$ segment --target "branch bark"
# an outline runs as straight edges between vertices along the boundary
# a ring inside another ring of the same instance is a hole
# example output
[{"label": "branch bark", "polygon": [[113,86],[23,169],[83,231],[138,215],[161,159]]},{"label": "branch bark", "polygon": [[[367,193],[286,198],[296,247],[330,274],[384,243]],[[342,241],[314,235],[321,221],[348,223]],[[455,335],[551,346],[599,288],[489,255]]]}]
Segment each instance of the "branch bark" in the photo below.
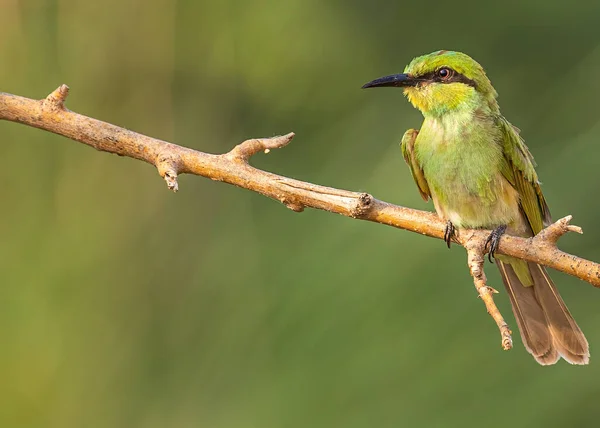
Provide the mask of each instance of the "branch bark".
[{"label": "branch bark", "polygon": [[473,278],[475,287],[480,297],[483,301],[486,307],[488,313],[496,323],[501,335],[501,345],[504,350],[508,350],[512,349],[512,342],[511,331],[493,300],[493,294],[497,294],[498,291],[487,285],[487,279],[483,268],[485,260],[484,256],[485,252],[485,242],[477,241],[470,241],[466,246],[469,270]]},{"label": "branch bark", "polygon": [[[35,100],[0,92],[0,119],[24,124],[61,135],[103,151],[144,161],[155,166],[170,190],[178,191],[178,176],[184,173],[193,174],[228,183],[259,193],[282,203],[293,211],[300,212],[306,207],[337,213],[345,216],[380,223],[443,240],[445,224],[436,214],[393,205],[376,199],[369,194],[336,189],[292,179],[257,169],[249,165],[250,157],[262,151],[266,152],[286,146],[294,137],[293,133],[272,138],[247,140],[233,148],[230,152],[218,155],[204,153],[150,137],[70,111],[63,106],[70,90],[66,85],[62,85],[44,99]],[[600,264],[560,251],[556,245],[558,238],[569,231],[582,233],[580,228],[570,225],[571,215],[551,225],[531,239],[504,235],[496,252],[544,265],[577,277],[600,288]],[[467,249],[469,266],[477,291],[501,331],[503,348],[508,349],[513,345],[509,329],[492,300],[493,289],[487,286],[483,267],[486,239],[490,232],[483,230],[460,230],[452,240]]]}]

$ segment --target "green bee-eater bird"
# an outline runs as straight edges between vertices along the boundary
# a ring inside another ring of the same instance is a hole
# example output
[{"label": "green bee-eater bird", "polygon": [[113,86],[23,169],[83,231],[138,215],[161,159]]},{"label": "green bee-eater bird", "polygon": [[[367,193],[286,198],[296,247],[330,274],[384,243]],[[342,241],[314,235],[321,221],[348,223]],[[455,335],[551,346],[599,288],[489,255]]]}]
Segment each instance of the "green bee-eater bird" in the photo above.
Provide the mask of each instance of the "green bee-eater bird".
[{"label": "green bee-eater bird", "polygon": [[[401,87],[410,102],[425,116],[420,130],[411,129],[405,132],[401,145],[402,153],[424,200],[432,199],[438,215],[447,222],[446,241],[449,247],[455,227],[494,229],[488,240],[492,257],[504,231],[516,236],[528,237],[538,233],[551,221],[549,210],[541,190],[532,156],[516,128],[502,116],[496,99],[498,95],[480,64],[464,53],[443,50],[415,58],[405,69],[404,73],[383,77],[365,84],[362,88],[381,87]],[[510,257],[498,255],[496,260],[516,318],[524,345],[539,364],[548,365],[556,363],[561,357],[572,364],[587,364],[589,360],[589,348],[587,340],[570,313],[545,269],[539,265]]]}]

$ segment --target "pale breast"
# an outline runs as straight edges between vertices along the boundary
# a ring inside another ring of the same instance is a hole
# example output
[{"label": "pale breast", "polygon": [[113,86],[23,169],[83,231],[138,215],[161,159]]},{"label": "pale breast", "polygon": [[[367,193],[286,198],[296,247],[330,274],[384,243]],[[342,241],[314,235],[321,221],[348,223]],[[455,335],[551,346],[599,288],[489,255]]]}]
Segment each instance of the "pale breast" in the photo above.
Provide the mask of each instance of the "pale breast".
[{"label": "pale breast", "polygon": [[511,224],[520,217],[518,192],[513,188],[500,172],[500,165],[503,159],[502,147],[497,142],[499,138],[498,131],[487,122],[479,122],[470,116],[457,117],[443,119],[426,119],[415,143],[415,151],[431,191],[434,204],[437,212],[443,219],[452,221],[455,226],[462,227],[490,228],[503,224]]},{"label": "pale breast", "polygon": [[494,192],[495,198],[483,197],[476,193],[466,192],[458,186],[447,188],[441,191],[431,186],[432,199],[437,213],[443,220],[450,220],[456,227],[477,228],[492,228],[502,225],[516,226],[515,222],[520,224],[519,196],[517,191],[502,176],[490,182],[490,192]]}]

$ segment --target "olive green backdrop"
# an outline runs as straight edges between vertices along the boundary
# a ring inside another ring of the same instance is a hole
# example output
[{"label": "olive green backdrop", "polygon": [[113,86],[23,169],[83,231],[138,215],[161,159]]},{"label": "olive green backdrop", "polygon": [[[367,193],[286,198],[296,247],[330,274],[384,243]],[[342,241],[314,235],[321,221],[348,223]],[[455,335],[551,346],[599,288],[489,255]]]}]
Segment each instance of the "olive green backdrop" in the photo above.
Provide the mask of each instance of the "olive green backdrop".
[{"label": "olive green backdrop", "polygon": [[[446,249],[442,241],[309,209],[299,215],[260,195],[198,177],[181,176],[179,194],[170,193],[152,166],[102,153],[60,137],[12,123],[0,122],[0,427],[200,427],[205,428],[356,427],[596,427],[600,413],[600,290],[566,275],[552,274],[592,346],[591,365],[541,367],[525,352],[516,333],[514,351],[502,352],[496,327],[473,289],[462,248]],[[421,200],[397,146],[405,129],[420,126],[421,118],[396,89],[360,91],[365,81],[401,70],[414,56],[440,49],[464,50],[484,65],[499,93],[503,112],[522,132],[535,157],[554,219],[571,213],[586,234],[561,239],[563,250],[600,261],[599,185],[600,181],[600,39],[598,2],[589,1],[570,6],[555,0],[520,3],[277,0],[235,1],[106,0],[101,2],[0,0],[0,90],[39,99],[64,82],[71,87],[68,108],[142,133],[212,153],[222,153],[246,138],[297,132],[291,146],[252,159],[259,168],[316,183],[370,193],[392,203],[432,210]],[[486,265],[490,283],[501,291],[496,300],[513,328],[517,329],[495,266]]]}]

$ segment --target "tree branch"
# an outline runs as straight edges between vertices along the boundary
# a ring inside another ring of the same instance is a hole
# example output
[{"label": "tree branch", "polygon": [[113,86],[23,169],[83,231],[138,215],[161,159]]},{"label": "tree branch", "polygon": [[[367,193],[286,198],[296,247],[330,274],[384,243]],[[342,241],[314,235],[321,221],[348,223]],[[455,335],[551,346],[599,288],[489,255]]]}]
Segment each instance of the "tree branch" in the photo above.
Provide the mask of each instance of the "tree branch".
[{"label": "tree branch", "polygon": [[[251,157],[261,151],[265,152],[286,146],[294,137],[294,133],[272,138],[247,140],[225,154],[217,155],[204,153],[136,133],[68,110],[63,106],[70,90],[66,85],[62,85],[43,100],[34,100],[0,92],[0,119],[21,123],[61,135],[103,151],[144,161],[155,166],[171,190],[178,191],[178,175],[188,173],[235,185],[259,193],[282,203],[293,211],[300,212],[306,207],[337,213],[346,216],[384,224],[440,239],[444,236],[445,223],[435,214],[394,205],[375,199],[371,195],[321,186],[281,176],[254,168],[248,164]],[[556,245],[558,238],[569,231],[582,233],[580,228],[570,225],[571,215],[551,225],[532,239],[503,235],[497,252],[547,266],[575,276],[600,288],[600,264],[560,251]],[[460,230],[453,240],[467,249],[469,268],[479,294],[500,330],[504,349],[510,349],[512,342],[509,329],[493,301],[492,296],[495,290],[487,286],[483,266],[486,239],[490,232],[482,230]]]},{"label": "tree branch", "polygon": [[493,300],[493,294],[497,294],[498,291],[487,285],[487,279],[484,270],[485,241],[469,241],[466,245],[468,260],[468,266],[476,288],[480,297],[483,301],[486,307],[488,313],[495,321],[501,333],[501,345],[504,350],[508,350],[512,349],[512,342],[511,331]]}]

